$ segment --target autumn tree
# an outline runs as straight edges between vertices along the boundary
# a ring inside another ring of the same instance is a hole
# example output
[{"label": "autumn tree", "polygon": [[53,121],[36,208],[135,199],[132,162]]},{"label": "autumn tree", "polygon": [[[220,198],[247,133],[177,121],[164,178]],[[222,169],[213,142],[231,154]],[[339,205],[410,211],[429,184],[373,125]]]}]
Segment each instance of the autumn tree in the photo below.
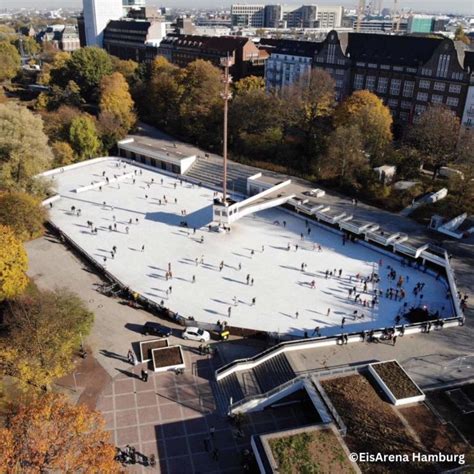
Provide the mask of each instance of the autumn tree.
[{"label": "autumn tree", "polygon": [[241,88],[230,103],[229,114],[229,123],[230,143],[235,154],[245,156],[257,160],[276,161],[278,151],[283,135],[280,105],[280,99],[272,94],[267,94],[264,90],[256,88]]},{"label": "autumn tree", "polygon": [[122,74],[116,72],[108,76],[104,76],[100,85],[100,103],[99,101],[100,111],[99,122],[106,121],[113,124],[113,127],[101,128],[107,132],[104,134],[108,142],[106,147],[109,148],[117,141],[125,137],[126,135],[134,125],[136,121],[136,117],[133,110],[134,103],[130,94],[128,84]]},{"label": "autumn tree", "polygon": [[369,164],[368,159],[363,150],[363,139],[360,129],[355,125],[348,124],[347,126],[342,126],[335,129],[328,140],[329,144],[326,156],[322,164],[325,177],[332,178],[337,178],[341,187],[345,182],[354,183],[357,179],[359,172],[369,168]]},{"label": "autumn tree", "polygon": [[72,120],[69,130],[69,142],[79,160],[89,159],[97,156],[101,149],[101,143],[99,138],[94,120],[89,115],[81,115]]},{"label": "autumn tree", "polygon": [[439,105],[430,105],[417,119],[408,132],[408,141],[419,151],[423,158],[423,163],[431,165],[434,169],[436,174],[440,167],[445,165],[456,158],[456,152],[460,129],[460,123],[459,119],[449,108]]},{"label": "autumn tree", "polygon": [[366,90],[361,90],[355,92],[340,104],[335,113],[335,127],[351,125],[355,125],[360,129],[364,142],[364,149],[370,154],[373,161],[382,156],[385,149],[391,142],[393,138],[391,129],[393,120],[389,109],[384,105],[382,100],[374,94]]},{"label": "autumn tree", "polygon": [[289,122],[298,132],[301,136],[300,140],[302,144],[302,160],[300,165],[305,171],[309,171],[311,164],[315,163],[325,148],[327,135],[330,131],[330,118],[333,112],[335,103],[335,83],[331,76],[325,70],[313,69],[310,73],[300,76],[296,82],[283,90],[283,96],[286,103],[285,111]]},{"label": "autumn tree", "polygon": [[0,225],[0,301],[14,297],[22,293],[28,282],[26,274],[28,266],[28,260],[26,252],[21,241],[15,235],[12,229],[4,225]]},{"label": "autumn tree", "polygon": [[115,448],[111,443],[110,434],[105,429],[105,421],[99,413],[91,410],[83,404],[74,405],[64,395],[51,393],[35,398],[27,404],[22,403],[7,417],[5,427],[0,428],[0,471],[7,473],[19,472],[28,473],[46,472],[105,473],[118,473],[122,470],[115,460]]},{"label": "autumn tree", "polygon": [[76,118],[85,114],[81,110],[76,107],[62,105],[57,110],[51,111],[39,111],[43,119],[44,127],[45,132],[49,138],[50,142],[61,141],[69,141],[69,131],[72,121]]},{"label": "autumn tree", "polygon": [[19,54],[15,46],[8,41],[0,41],[0,82],[12,79],[16,75],[20,68],[21,63],[21,59]]},{"label": "autumn tree", "polygon": [[236,95],[254,90],[265,90],[265,81],[263,77],[253,76],[247,76],[234,83],[234,88]]},{"label": "autumn tree", "polygon": [[139,71],[139,66],[137,62],[132,60],[123,60],[115,56],[111,56],[112,66],[113,71],[121,74],[126,80],[129,85],[132,85],[137,78]]},{"label": "autumn tree", "polygon": [[14,232],[16,237],[24,241],[30,240],[41,236],[43,232],[43,224],[46,218],[46,212],[41,205],[41,201],[37,198],[22,192],[0,192],[0,225],[9,226]]},{"label": "autumn tree", "polygon": [[146,89],[148,93],[143,95],[141,107],[147,116],[154,124],[171,132],[176,132],[180,121],[180,113],[179,106],[184,90],[182,83],[182,78],[185,71],[170,63],[163,56],[157,56],[152,64],[150,78]]},{"label": "autumn tree", "polygon": [[25,107],[10,103],[0,104],[0,190],[16,190],[29,191],[35,187],[34,176],[50,167],[52,159],[52,154],[48,144],[48,139],[43,130],[43,123],[41,118],[34,115]]},{"label": "autumn tree", "polygon": [[64,289],[53,291],[40,291],[35,288],[30,288],[29,292],[10,302],[4,313],[4,321],[7,333],[0,340],[0,369],[2,373],[15,378],[21,388],[37,391],[45,391],[56,378],[66,375],[73,368],[73,356],[80,346],[82,337],[87,336],[93,323],[93,314],[87,310],[81,299],[74,294]]},{"label": "autumn tree", "polygon": [[54,168],[63,167],[73,163],[75,160],[74,151],[69,143],[64,141],[54,141],[51,146],[54,155],[53,166]]},{"label": "autumn tree", "polygon": [[187,65],[184,71],[184,77],[182,83],[183,91],[180,103],[181,131],[191,142],[200,144],[204,146],[214,146],[221,141],[220,136],[222,113],[222,100],[221,96],[222,88],[222,75],[220,70],[207,61],[201,60],[196,60]]},{"label": "autumn tree", "polygon": [[454,37],[455,41],[460,41],[466,44],[466,45],[470,45],[470,41],[463,28],[460,24],[456,29],[455,31],[455,35]]},{"label": "autumn tree", "polygon": [[21,49],[22,47],[24,52],[27,56],[35,56],[40,51],[40,47],[36,40],[32,37],[27,36],[23,36],[20,38],[16,39],[14,44],[20,53]]}]

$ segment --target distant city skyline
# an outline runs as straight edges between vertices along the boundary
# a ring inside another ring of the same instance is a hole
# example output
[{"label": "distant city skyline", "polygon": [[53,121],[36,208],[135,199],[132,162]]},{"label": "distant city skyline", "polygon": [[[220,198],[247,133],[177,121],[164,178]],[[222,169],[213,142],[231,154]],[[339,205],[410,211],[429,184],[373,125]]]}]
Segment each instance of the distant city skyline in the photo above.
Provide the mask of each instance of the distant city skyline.
[{"label": "distant city skyline", "polygon": [[[337,0],[307,1],[298,1],[294,0],[280,1],[265,1],[261,2],[252,0],[246,2],[242,1],[222,1],[216,2],[212,0],[174,0],[161,3],[154,1],[147,2],[148,5],[153,6],[153,5],[174,8],[212,8],[229,7],[233,3],[238,3],[293,4],[311,4],[332,5],[343,5],[346,9],[355,8],[355,4],[342,2]],[[423,12],[435,14],[443,14],[448,13],[474,16],[474,0],[454,0],[448,4],[445,0],[401,0],[399,3],[400,7],[405,11],[412,9],[418,12]],[[23,0],[19,2],[16,0],[2,0],[1,5],[2,8],[33,8],[44,9],[71,8],[81,8],[82,4],[82,0]],[[383,7],[390,8],[393,4],[393,0],[383,2]]]}]

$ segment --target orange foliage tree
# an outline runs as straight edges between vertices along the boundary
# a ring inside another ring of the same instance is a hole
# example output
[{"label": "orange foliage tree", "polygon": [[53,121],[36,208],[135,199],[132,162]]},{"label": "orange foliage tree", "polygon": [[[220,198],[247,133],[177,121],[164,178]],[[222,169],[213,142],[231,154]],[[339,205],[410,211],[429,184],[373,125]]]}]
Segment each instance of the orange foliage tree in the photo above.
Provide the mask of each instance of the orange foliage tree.
[{"label": "orange foliage tree", "polygon": [[120,467],[115,460],[115,447],[110,443],[109,434],[104,429],[105,421],[99,413],[89,410],[85,405],[72,405],[63,394],[46,394],[24,405],[20,405],[7,419],[5,428],[0,428],[0,472],[5,473],[71,472],[78,473],[113,473],[120,472]]}]

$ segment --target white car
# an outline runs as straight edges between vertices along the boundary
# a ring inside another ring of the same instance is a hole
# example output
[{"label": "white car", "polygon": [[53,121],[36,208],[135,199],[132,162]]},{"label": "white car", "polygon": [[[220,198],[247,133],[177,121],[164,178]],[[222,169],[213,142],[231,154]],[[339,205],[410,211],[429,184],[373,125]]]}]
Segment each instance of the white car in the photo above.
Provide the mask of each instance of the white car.
[{"label": "white car", "polygon": [[210,340],[210,333],[197,327],[188,327],[183,331],[182,335],[183,339],[188,340],[193,340],[201,342],[201,343],[206,342]]}]

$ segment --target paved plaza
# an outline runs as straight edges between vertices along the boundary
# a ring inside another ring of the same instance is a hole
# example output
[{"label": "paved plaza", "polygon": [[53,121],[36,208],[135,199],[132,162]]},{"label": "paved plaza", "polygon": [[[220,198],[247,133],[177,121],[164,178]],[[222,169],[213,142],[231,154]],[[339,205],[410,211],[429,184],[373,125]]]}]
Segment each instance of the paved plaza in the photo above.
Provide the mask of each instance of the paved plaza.
[{"label": "paved plaza", "polygon": [[[444,280],[402,265],[399,261],[358,243],[344,243],[339,235],[277,208],[244,218],[233,225],[230,234],[209,232],[207,225],[211,222],[213,190],[183,182],[169,176],[130,165],[123,166],[112,160],[93,163],[55,175],[54,183],[62,198],[50,209],[51,220],[89,255],[127,286],[157,303],[161,302],[185,317],[192,316],[198,321],[214,323],[218,320],[226,320],[230,325],[298,335],[320,326],[323,336],[340,333],[343,318],[345,332],[390,326],[404,304],[415,305],[422,303],[444,315],[451,313]],[[396,289],[396,280],[388,280],[389,267],[405,279],[406,299],[386,298],[385,293],[388,288]],[[77,188],[123,174],[127,174],[122,181],[78,193]],[[359,279],[369,277],[374,273],[381,277],[378,285],[369,283],[366,289]],[[375,287],[383,291],[379,304],[371,305]],[[419,281],[425,285],[416,297],[412,290]],[[168,280],[165,275],[170,267],[173,278]],[[359,302],[355,304],[354,295],[360,295]],[[186,220],[188,229],[179,225]],[[117,250],[112,258],[112,251],[115,246]],[[90,230],[97,227],[97,234]]]}]

